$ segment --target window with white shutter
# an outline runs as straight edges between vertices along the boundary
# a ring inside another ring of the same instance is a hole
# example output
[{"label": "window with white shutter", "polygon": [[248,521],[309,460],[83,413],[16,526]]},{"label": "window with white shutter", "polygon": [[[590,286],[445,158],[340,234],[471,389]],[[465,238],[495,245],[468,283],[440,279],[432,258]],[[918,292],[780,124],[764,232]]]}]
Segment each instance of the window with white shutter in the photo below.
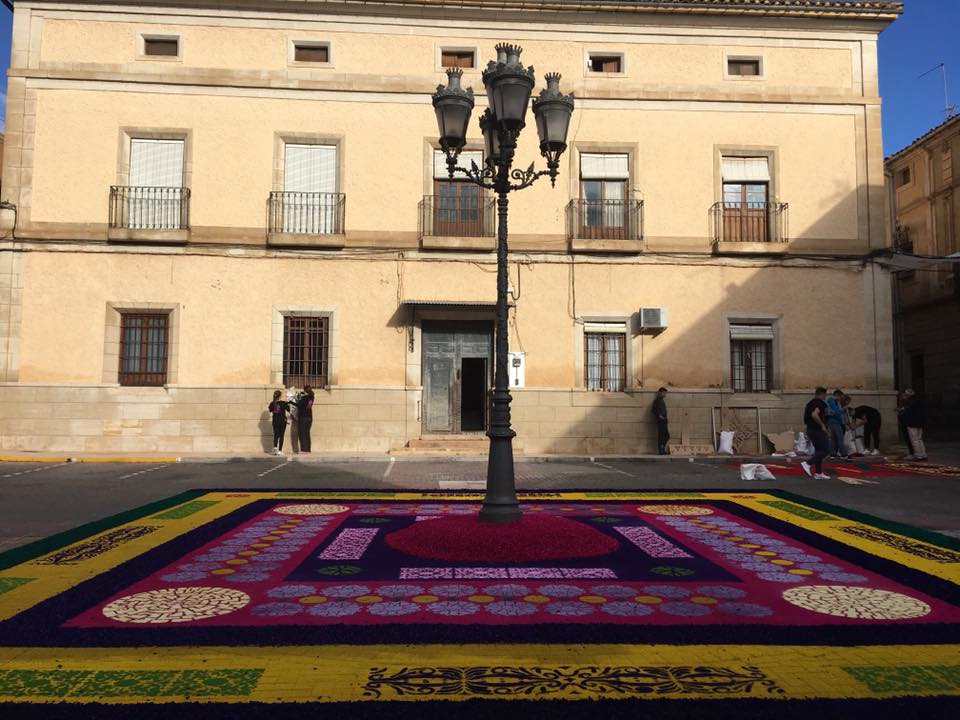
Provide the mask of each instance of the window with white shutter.
[{"label": "window with white shutter", "polygon": [[579,237],[590,238],[617,238],[625,236],[627,225],[627,183],[629,179],[629,156],[625,153],[580,153],[580,171],[581,205]]},{"label": "window with white shutter", "polygon": [[722,158],[721,167],[723,194],[723,240],[730,242],[766,242],[770,240],[769,203],[771,177],[768,157],[734,157],[726,156]]},{"label": "window with white shutter", "polygon": [[334,233],[339,231],[340,197],[337,191],[337,160],[338,149],[337,145],[286,143],[284,149],[284,183],[282,197],[282,232],[303,234]]},{"label": "window with white shutter", "polygon": [[134,229],[179,229],[183,227],[183,206],[185,195],[183,186],[184,156],[184,139],[130,138],[128,185],[126,196],[127,227]]}]

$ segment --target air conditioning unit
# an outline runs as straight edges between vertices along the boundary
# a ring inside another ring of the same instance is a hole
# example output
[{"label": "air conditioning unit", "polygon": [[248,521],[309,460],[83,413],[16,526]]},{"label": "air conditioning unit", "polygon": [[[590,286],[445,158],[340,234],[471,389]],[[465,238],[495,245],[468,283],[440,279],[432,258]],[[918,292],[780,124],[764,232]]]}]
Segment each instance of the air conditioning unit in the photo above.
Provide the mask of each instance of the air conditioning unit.
[{"label": "air conditioning unit", "polygon": [[667,310],[664,308],[648,308],[644,307],[639,309],[640,330],[650,330],[663,329],[667,327]]}]

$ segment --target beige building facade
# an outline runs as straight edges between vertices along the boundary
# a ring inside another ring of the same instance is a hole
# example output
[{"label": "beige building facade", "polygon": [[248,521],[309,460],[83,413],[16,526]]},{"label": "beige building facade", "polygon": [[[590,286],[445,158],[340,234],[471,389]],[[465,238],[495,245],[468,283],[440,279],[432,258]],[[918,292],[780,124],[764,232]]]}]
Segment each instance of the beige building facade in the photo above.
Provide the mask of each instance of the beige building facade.
[{"label": "beige building facade", "polygon": [[[652,451],[656,434],[649,408],[657,387],[668,386],[673,442],[711,447],[721,427],[739,429],[745,451],[764,449],[757,434],[800,428],[802,408],[816,384],[838,386],[890,414],[894,401],[890,276],[864,258],[888,245],[876,57],[877,34],[900,13],[900,3],[724,2],[603,3],[529,2],[516,13],[484,2],[153,3],[16,2],[7,105],[0,252],[0,422],[3,450],[258,453],[272,444],[266,406],[274,388],[316,386],[314,452],[390,452],[433,437],[483,437],[491,376],[496,257],[492,198],[443,176],[430,95],[452,65],[477,93],[476,118],[486,104],[480,73],[499,41],[516,42],[543,88],[543,71],[558,71],[577,101],[556,187],[543,180],[510,199],[511,386],[518,451],[529,453],[632,453]],[[517,164],[541,163],[532,122],[520,139]],[[474,119],[465,156],[483,162],[481,137]]]},{"label": "beige building facade", "polygon": [[[960,429],[960,277],[960,262],[945,261],[895,273],[894,280],[896,351],[899,384],[903,387],[911,386],[923,396],[927,412],[928,429],[939,434],[956,434]],[[887,159],[888,178],[895,216],[895,241],[899,250],[923,256],[944,257],[960,253],[960,116],[954,116]]]}]

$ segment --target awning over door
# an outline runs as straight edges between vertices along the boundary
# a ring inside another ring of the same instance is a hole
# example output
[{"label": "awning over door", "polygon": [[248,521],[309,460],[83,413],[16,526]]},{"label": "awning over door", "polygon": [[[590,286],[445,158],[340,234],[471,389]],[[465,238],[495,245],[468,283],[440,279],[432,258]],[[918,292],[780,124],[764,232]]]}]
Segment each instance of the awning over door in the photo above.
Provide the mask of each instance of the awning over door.
[{"label": "awning over door", "polygon": [[[458,307],[471,308],[495,308],[496,302],[492,300],[488,301],[482,300],[428,300],[406,299],[401,302],[401,305],[411,307],[447,307],[454,308]],[[508,304],[511,308],[516,304],[508,300]]]}]

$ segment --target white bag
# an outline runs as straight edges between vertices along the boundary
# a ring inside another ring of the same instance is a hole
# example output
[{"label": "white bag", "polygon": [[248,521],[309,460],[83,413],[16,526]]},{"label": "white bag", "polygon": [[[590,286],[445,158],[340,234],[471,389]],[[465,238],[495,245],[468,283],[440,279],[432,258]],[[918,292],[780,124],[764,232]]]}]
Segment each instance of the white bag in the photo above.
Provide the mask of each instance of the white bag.
[{"label": "white bag", "polygon": [[845,454],[848,455],[860,452],[857,448],[853,431],[847,430],[844,436]]},{"label": "white bag", "polygon": [[733,443],[735,433],[732,431],[720,431],[720,439],[718,452],[728,454],[734,454]]},{"label": "white bag", "polygon": [[804,432],[798,432],[794,448],[795,452],[799,455],[811,455],[813,450],[809,439]]},{"label": "white bag", "polygon": [[768,468],[763,464],[749,463],[740,464],[740,475],[742,480],[775,480],[776,478]]}]

